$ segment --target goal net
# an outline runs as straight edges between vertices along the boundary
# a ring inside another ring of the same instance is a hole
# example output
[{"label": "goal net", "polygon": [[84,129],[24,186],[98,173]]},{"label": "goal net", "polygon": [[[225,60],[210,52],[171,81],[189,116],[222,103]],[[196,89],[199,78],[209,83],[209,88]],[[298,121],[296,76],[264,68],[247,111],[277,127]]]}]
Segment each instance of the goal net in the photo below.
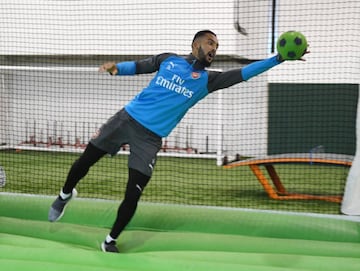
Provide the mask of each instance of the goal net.
[{"label": "goal net", "polygon": [[[156,54],[170,51],[184,56],[190,53],[193,35],[199,30],[210,29],[217,34],[220,45],[215,63],[210,68],[224,71],[241,67],[257,60],[276,54],[276,39],[282,33],[289,30],[301,31],[308,39],[311,53],[305,56],[306,61],[287,62],[251,80],[211,94],[191,109],[182,121],[163,142],[153,177],[142,198],[150,202],[328,213],[338,213],[348,176],[350,166],[356,151],[356,121],[360,75],[359,64],[359,3],[355,1],[304,1],[295,4],[290,1],[230,1],[210,0],[173,2],[169,1],[108,1],[104,4],[97,1],[28,1],[15,0],[0,2],[0,165],[6,177],[6,183],[0,190],[6,192],[55,195],[63,184],[70,166],[79,156],[96,130],[147,85],[154,74],[131,76],[113,76],[97,73],[98,66],[107,61],[117,62],[141,59]],[[124,145],[116,157],[104,157],[79,184],[80,196],[109,199],[121,199],[126,186],[128,145]],[[263,183],[248,165],[224,167],[248,159],[269,159],[277,154],[287,158],[281,163],[266,162],[258,166],[271,186],[273,177],[265,169],[270,164],[289,193],[340,197],[336,202],[315,199],[277,200],[269,197]],[[328,163],[340,156],[346,158],[346,163]],[[300,155],[307,161],[298,162],[290,160]],[[322,160],[315,163],[314,156]]]}]

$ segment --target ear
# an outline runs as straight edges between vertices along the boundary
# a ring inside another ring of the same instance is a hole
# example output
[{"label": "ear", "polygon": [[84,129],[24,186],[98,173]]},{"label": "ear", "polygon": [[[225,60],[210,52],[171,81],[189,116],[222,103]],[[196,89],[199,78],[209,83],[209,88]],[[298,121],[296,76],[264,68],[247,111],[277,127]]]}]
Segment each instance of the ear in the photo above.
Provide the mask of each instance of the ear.
[{"label": "ear", "polygon": [[198,50],[200,45],[200,44],[199,40],[195,40],[192,45],[192,48]]}]

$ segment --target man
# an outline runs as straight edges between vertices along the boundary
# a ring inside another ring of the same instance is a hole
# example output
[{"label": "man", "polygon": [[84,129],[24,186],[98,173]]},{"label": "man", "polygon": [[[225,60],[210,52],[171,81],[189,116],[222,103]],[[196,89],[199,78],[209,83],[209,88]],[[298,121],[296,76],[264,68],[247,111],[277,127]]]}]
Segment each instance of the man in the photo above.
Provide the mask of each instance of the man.
[{"label": "man", "polygon": [[130,154],[128,158],[128,180],[124,198],[118,209],[117,216],[110,232],[100,246],[104,252],[119,252],[116,246],[116,240],[135,213],[140,196],[150,179],[155,166],[156,156],[161,147],[163,137],[168,136],[190,108],[210,93],[247,80],[283,62],[276,56],[250,64],[240,69],[236,69],[224,72],[207,71],[205,68],[210,66],[214,59],[219,45],[216,34],[209,30],[203,30],[195,34],[192,44],[192,53],[185,57],[182,57],[172,53],[165,53],[141,60],[117,63],[107,62],[100,66],[99,72],[108,72],[112,75],[131,75],[157,72],[149,84],[122,109],[107,121],[100,129],[97,135],[92,138],[80,158],[72,165],[64,185],[49,211],[49,221],[53,222],[60,219],[68,202],[76,196],[75,186],[87,173],[90,167],[106,154],[115,155],[123,144],[130,144]]}]

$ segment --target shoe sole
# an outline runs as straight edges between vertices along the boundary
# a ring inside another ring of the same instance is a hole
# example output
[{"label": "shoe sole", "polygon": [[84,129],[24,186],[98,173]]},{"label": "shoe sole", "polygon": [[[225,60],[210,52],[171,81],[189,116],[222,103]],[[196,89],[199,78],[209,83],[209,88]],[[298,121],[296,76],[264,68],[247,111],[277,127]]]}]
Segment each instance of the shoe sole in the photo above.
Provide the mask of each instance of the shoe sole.
[{"label": "shoe sole", "polygon": [[54,220],[49,222],[56,222],[60,220],[64,214],[65,210],[66,207],[65,206],[62,212],[62,213],[58,216],[59,217]]},{"label": "shoe sole", "polygon": [[103,241],[101,244],[101,249],[103,252],[107,252],[105,248],[105,245]]}]

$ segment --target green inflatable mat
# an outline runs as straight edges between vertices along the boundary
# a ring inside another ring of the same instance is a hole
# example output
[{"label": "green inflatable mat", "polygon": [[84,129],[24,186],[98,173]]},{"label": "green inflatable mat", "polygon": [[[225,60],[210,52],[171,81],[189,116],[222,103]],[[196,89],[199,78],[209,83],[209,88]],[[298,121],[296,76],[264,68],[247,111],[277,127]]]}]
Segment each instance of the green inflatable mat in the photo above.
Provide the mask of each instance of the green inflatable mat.
[{"label": "green inflatable mat", "polygon": [[31,271],[46,270],[83,270],[170,271],[192,270],[197,271],[245,270],[249,271],[296,270],[337,270],[360,270],[360,223],[335,216],[331,217],[218,208],[141,203],[135,216],[118,240],[119,254],[105,253],[100,250],[100,244],[108,233],[117,210],[119,202],[85,199],[76,199],[69,205],[63,218],[59,222],[51,223],[47,221],[47,212],[54,198],[6,194],[0,194],[0,262],[1,270],[27,270]]}]

